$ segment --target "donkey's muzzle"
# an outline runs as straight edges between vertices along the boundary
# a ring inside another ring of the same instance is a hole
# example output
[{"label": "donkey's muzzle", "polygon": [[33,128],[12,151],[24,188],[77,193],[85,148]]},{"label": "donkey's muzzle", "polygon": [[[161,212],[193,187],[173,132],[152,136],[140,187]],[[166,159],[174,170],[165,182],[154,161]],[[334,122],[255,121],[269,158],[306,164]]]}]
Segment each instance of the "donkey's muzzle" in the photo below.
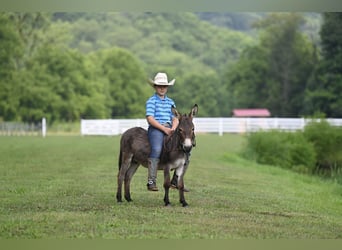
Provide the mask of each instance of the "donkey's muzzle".
[{"label": "donkey's muzzle", "polygon": [[186,140],[185,138],[183,145],[182,144],[183,150],[185,153],[189,153],[192,149],[193,145],[193,143],[191,139],[187,138]]},{"label": "donkey's muzzle", "polygon": [[193,146],[192,145],[188,146],[183,145],[183,151],[186,153],[190,153],[190,151],[191,151]]}]

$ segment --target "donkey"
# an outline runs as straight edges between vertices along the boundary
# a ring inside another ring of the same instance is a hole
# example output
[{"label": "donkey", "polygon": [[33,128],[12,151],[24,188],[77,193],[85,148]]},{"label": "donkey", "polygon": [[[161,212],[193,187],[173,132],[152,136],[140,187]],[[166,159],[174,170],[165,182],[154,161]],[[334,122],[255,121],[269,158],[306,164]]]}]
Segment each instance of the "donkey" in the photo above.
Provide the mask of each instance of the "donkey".
[{"label": "donkey", "polygon": [[[195,144],[195,133],[194,129],[193,118],[198,112],[198,106],[196,103],[188,114],[181,115],[173,106],[172,108],[172,112],[179,120],[179,124],[175,132],[168,136],[164,136],[164,144],[159,163],[158,170],[164,170],[164,191],[165,189],[164,200],[165,206],[170,206],[169,195],[169,190],[171,185],[170,176],[170,170],[176,171],[177,178],[177,186],[179,193],[180,202],[184,207],[188,206],[184,196],[184,176],[190,161],[190,153]],[[147,168],[148,166],[148,158],[150,151],[150,147],[146,130],[140,127],[133,127],[124,132],[121,138],[120,145],[119,162],[119,169],[117,177],[117,184],[118,184],[116,197],[118,202],[122,202],[122,185],[124,181],[124,197],[128,202],[132,201],[130,194],[130,186],[131,180],[138,167],[141,165]]]}]

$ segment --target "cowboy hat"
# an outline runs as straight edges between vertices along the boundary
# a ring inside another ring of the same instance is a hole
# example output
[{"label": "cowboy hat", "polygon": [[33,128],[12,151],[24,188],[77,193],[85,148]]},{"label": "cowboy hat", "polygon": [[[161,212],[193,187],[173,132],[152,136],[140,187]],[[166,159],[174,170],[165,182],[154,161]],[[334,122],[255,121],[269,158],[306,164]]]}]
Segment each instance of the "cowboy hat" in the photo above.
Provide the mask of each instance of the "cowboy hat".
[{"label": "cowboy hat", "polygon": [[174,85],[175,79],[174,79],[169,82],[168,83],[168,79],[166,73],[163,73],[159,72],[159,74],[158,72],[154,78],[154,80],[149,79],[149,82],[152,86],[157,85],[170,86]]}]

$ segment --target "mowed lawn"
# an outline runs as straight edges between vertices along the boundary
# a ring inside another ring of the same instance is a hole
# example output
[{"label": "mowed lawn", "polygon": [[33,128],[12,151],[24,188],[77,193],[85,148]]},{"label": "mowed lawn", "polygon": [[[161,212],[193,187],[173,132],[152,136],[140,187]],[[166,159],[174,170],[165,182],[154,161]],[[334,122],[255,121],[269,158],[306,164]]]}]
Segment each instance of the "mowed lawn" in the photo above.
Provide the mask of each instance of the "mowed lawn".
[{"label": "mowed lawn", "polygon": [[170,190],[171,207],[163,207],[163,173],[159,171],[158,180],[159,192],[147,192],[146,187],[147,168],[140,167],[132,181],[132,202],[117,203],[115,197],[116,190],[117,160],[120,136],[110,137],[51,136],[45,138],[28,136],[24,137],[0,137],[0,238],[63,238],[155,239],[237,239],[241,238],[262,239],[342,239],[342,185],[299,174],[271,166],[258,165],[239,157],[238,153],[244,142],[244,136],[238,135],[199,134],[197,138],[197,147],[193,149],[190,166],[185,178],[186,185],[191,191],[185,195],[190,207],[183,208],[178,201],[178,191]]}]

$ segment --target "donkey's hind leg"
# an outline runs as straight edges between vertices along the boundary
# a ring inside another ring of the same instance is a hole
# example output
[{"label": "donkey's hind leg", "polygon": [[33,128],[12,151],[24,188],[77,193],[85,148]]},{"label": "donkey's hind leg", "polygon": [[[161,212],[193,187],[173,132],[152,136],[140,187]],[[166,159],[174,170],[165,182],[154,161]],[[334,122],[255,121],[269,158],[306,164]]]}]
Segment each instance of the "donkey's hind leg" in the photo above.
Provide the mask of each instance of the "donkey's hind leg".
[{"label": "donkey's hind leg", "polygon": [[125,179],[126,173],[129,168],[130,168],[131,162],[133,155],[131,154],[127,154],[124,152],[120,152],[120,154],[119,159],[120,157],[119,164],[119,171],[117,177],[117,195],[116,193],[117,202],[122,202],[122,185]]},{"label": "donkey's hind leg", "polygon": [[125,193],[125,199],[129,202],[133,201],[132,200],[130,194],[130,185],[132,178],[139,166],[139,164],[133,161],[132,161],[129,168],[128,169],[125,175],[124,187]]}]

